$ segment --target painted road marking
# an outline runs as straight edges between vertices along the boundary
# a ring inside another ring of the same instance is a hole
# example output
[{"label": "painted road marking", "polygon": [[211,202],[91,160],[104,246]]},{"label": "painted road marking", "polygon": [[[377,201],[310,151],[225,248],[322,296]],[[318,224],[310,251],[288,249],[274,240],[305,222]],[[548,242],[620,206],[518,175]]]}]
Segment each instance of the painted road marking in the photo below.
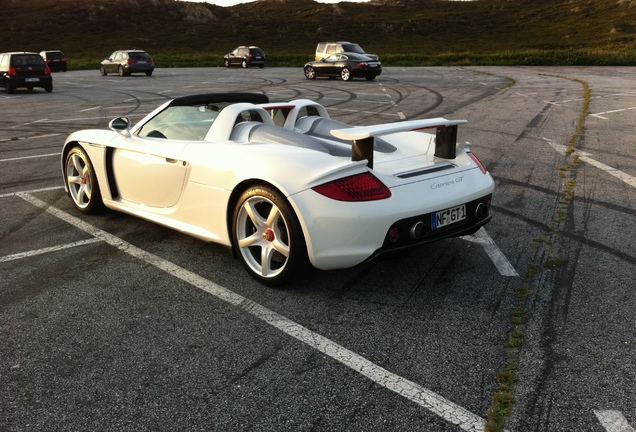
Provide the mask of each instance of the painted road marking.
[{"label": "painted road marking", "polygon": [[5,159],[0,159],[0,162],[14,161],[19,160],[36,158],[47,157],[56,156],[60,156],[61,153],[56,153],[40,155],[28,156],[20,157]]},{"label": "painted road marking", "polygon": [[634,428],[629,425],[626,419],[621,412],[613,410],[594,410],[594,413],[601,424],[607,432],[636,432]]},{"label": "painted road marking", "polygon": [[475,234],[468,236],[460,236],[464,240],[480,244],[491,259],[495,265],[500,274],[504,276],[518,277],[519,276],[515,269],[488,234],[482,226]]},{"label": "painted road marking", "polygon": [[94,243],[102,241],[96,238],[79,241],[62,245],[54,246],[31,251],[23,252],[11,255],[0,257],[0,262],[6,262],[26,258],[43,254],[62,250]]},{"label": "painted road marking", "polygon": [[[580,160],[598,168],[617,178],[632,187],[636,189],[636,178],[628,174],[590,158],[591,154],[583,151],[575,150],[573,154],[578,156]],[[549,144],[559,153],[562,155],[566,154],[567,147],[563,145],[558,144],[547,138],[542,138]]]},{"label": "painted road marking", "polygon": [[596,117],[600,119],[608,120],[608,118],[603,116],[603,115],[608,114],[626,111],[632,110],[636,109],[636,107],[630,107],[628,108],[620,109],[602,112],[593,114],[588,114],[591,116]]},{"label": "painted road marking", "polygon": [[88,108],[78,111],[81,112],[85,112],[93,110],[100,109],[103,107],[101,106],[96,106],[94,107]]},{"label": "painted road marking", "polygon": [[0,143],[3,142],[7,142],[21,140],[27,140],[43,138],[47,138],[62,135],[58,133],[54,133],[56,134],[48,134],[35,136],[23,137],[14,138],[0,139]]},{"label": "painted road marking", "polygon": [[483,431],[486,423],[484,419],[477,415],[414,382],[393,373],[375,364],[354,352],[259,304],[156,255],[150,253],[57,208],[27,193],[21,192],[15,195],[96,238],[107,243],[128,254],[156,267],[161,270],[232,305],[237,307],[299,341],[339,362],[383,387],[396,393],[419,405],[448,422],[457,426],[463,430],[472,432]]}]

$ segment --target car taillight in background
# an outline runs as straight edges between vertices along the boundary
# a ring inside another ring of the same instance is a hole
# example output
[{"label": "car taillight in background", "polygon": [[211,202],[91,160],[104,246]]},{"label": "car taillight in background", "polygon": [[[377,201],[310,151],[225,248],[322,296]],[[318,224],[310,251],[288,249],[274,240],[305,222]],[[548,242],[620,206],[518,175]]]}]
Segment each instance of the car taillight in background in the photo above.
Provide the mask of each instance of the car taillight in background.
[{"label": "car taillight in background", "polygon": [[15,76],[16,74],[16,69],[13,67],[9,67],[8,74],[10,76]]},{"label": "car taillight in background", "polygon": [[487,170],[486,168],[480,161],[477,157],[476,155],[469,151],[466,152],[466,153],[476,164],[480,169],[483,174],[486,174]]},{"label": "car taillight in background", "polygon": [[331,199],[342,201],[369,201],[385,199],[391,197],[391,192],[382,182],[369,172],[366,172],[332,181],[313,188],[313,190]]}]

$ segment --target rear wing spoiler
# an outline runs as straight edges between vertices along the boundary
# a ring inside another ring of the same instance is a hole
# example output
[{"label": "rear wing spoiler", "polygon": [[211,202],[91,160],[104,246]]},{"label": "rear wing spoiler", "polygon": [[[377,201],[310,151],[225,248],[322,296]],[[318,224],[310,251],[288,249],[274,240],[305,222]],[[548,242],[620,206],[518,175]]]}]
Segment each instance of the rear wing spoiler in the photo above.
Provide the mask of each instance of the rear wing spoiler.
[{"label": "rear wing spoiler", "polygon": [[416,131],[435,128],[436,130],[435,151],[434,156],[446,159],[454,159],[456,155],[457,126],[468,122],[465,120],[448,120],[444,118],[432,118],[434,119],[415,120],[400,122],[388,123],[377,125],[352,127],[343,129],[335,129],[330,132],[333,136],[340,139],[352,141],[352,160],[355,161],[367,159],[369,168],[373,168],[374,137],[401,132]]}]

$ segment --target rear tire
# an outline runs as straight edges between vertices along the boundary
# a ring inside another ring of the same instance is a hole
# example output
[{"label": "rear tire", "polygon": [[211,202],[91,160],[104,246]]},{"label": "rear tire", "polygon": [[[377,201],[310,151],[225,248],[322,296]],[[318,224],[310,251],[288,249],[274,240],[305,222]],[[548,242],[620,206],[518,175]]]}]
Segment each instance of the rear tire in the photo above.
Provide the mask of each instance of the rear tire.
[{"label": "rear tire", "polygon": [[5,86],[7,94],[13,94],[15,90],[15,88],[9,81],[5,82]]},{"label": "rear tire", "polygon": [[240,197],[234,209],[232,223],[232,235],[233,245],[245,268],[250,275],[260,283],[270,286],[281,286],[306,270],[309,266],[306,244],[300,224],[289,202],[277,190],[265,185],[257,185],[246,190]]},{"label": "rear tire", "polygon": [[244,59],[241,64],[242,68],[247,68],[248,66],[247,62]]},{"label": "rear tire", "polygon": [[365,77],[367,81],[371,81],[375,80],[376,76],[374,75],[369,75]]},{"label": "rear tire", "polygon": [[154,71],[147,71],[145,72],[146,76],[151,76],[153,72]]},{"label": "rear tire", "polygon": [[349,81],[351,78],[351,71],[347,68],[346,67],[341,70],[341,79],[344,81]]},{"label": "rear tire", "polygon": [[51,93],[53,90],[53,85],[51,84],[52,85],[48,85],[44,87],[44,88],[47,93]]},{"label": "rear tire", "polygon": [[123,66],[119,66],[118,72],[121,77],[125,76],[127,74],[125,74]]}]

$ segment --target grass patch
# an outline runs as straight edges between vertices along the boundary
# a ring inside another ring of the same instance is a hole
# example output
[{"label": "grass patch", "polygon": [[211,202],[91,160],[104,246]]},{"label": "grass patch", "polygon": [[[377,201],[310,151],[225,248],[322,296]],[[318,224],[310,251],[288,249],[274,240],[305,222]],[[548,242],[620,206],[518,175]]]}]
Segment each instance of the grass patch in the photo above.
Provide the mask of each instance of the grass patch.
[{"label": "grass patch", "polygon": [[[575,145],[582,139],[585,129],[585,121],[589,113],[589,106],[591,98],[591,93],[588,83],[575,78],[557,77],[581,83],[583,90],[583,105],[577,124],[575,133],[570,136],[568,150],[565,155],[571,159],[567,164],[557,167],[557,175],[561,178],[569,178],[564,184],[563,196],[557,203],[557,207],[552,220],[548,225],[548,230],[532,241],[531,259],[523,275],[523,283],[517,288],[515,308],[512,313],[511,320],[512,325],[506,342],[507,360],[502,369],[496,376],[498,389],[493,396],[491,406],[487,414],[485,432],[503,432],[505,425],[505,420],[509,416],[514,404],[514,386],[517,381],[519,358],[525,339],[525,318],[527,314],[527,301],[531,292],[529,285],[541,271],[550,271],[568,264],[568,260],[553,252],[554,238],[558,233],[560,225],[567,220],[567,215],[572,202],[576,182],[571,176],[571,171],[580,161],[578,156],[574,154],[576,150]],[[542,246],[547,247],[549,259],[540,265],[535,259],[539,256],[538,249]]]}]

